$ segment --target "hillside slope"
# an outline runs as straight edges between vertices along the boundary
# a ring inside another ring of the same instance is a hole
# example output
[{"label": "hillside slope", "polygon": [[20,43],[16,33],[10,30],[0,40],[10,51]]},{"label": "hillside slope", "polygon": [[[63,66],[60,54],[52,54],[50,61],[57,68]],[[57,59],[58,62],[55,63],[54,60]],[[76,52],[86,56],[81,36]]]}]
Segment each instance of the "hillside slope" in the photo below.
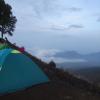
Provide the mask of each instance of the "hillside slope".
[{"label": "hillside slope", "polygon": [[[27,52],[24,52],[24,54],[28,56],[40,66],[48,76],[50,80],[50,82],[48,83],[42,84],[25,89],[26,90],[19,91],[15,93],[7,94],[0,96],[0,100],[100,100],[100,88],[88,82],[77,77],[73,75],[68,72],[61,69],[55,68],[55,67],[43,62],[37,58],[33,56]],[[12,48],[17,49],[19,48],[16,46],[15,46],[9,42],[8,43]]]},{"label": "hillside slope", "polygon": [[79,75],[84,78],[85,78],[90,81],[96,84],[100,84],[100,67],[93,66],[95,67],[87,68],[89,67],[85,68],[84,68],[73,70],[73,73]]}]

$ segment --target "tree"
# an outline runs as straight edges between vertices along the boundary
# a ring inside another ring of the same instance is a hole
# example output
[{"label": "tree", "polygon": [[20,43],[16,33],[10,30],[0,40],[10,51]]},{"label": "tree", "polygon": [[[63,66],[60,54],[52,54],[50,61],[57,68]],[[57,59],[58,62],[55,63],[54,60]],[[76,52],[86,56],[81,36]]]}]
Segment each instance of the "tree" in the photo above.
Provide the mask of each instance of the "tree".
[{"label": "tree", "polygon": [[15,28],[15,23],[16,25],[17,20],[15,16],[13,16],[12,9],[12,8],[9,4],[5,3],[5,1],[4,0],[0,0],[0,27],[1,37],[3,38],[4,33],[5,34],[9,34],[11,37],[13,34],[13,32]]},{"label": "tree", "polygon": [[52,69],[56,68],[56,64],[53,60],[49,62],[49,65],[52,67],[50,68],[54,68]]}]

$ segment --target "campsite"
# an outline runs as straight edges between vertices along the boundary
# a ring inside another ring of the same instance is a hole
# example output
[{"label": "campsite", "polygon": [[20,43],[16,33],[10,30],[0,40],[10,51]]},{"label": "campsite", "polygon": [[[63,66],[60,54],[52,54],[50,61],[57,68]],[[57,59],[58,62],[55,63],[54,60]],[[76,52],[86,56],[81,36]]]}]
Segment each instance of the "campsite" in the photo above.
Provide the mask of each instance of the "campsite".
[{"label": "campsite", "polygon": [[[97,5],[99,1],[97,0],[96,3],[89,1],[89,5],[86,1],[82,2],[83,0],[74,1],[70,0],[56,0],[55,1],[51,0],[29,0],[23,1],[0,0],[0,58],[0,100],[100,100],[100,86],[99,79],[100,77],[98,73],[95,77],[96,72],[93,71],[99,69],[99,50],[100,50],[98,42],[100,40],[98,32],[96,34],[92,29],[90,24],[90,20],[93,21],[94,17],[87,20],[83,18],[87,13],[91,15],[88,7]],[[83,75],[90,75],[92,82],[86,78],[81,77],[81,74],[72,73],[72,70],[76,68],[78,73],[83,71]],[[86,29],[83,24],[78,24],[78,22],[83,22],[87,25]],[[94,62],[98,63],[98,66],[94,66]],[[100,30],[96,27],[93,27],[94,30]],[[86,11],[82,12],[82,6]],[[76,51],[80,52],[85,54],[76,53]],[[91,28],[91,33],[93,32],[95,33],[91,34],[89,32]],[[84,64],[88,64],[89,60],[89,67]],[[79,7],[75,7],[74,3]],[[94,77],[95,83],[92,79]],[[94,23],[98,26],[97,22]],[[84,6],[85,3],[86,7],[85,9]],[[91,73],[91,67],[93,68]],[[98,10],[100,8],[97,6]],[[98,21],[99,23],[99,18]],[[87,69],[87,74],[86,72]]]}]

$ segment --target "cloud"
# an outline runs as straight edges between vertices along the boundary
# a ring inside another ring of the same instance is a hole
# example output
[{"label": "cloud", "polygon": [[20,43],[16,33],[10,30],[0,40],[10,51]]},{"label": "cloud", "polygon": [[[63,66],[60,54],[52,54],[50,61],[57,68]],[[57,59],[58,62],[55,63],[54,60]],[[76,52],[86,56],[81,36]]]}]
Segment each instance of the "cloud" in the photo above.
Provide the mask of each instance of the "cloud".
[{"label": "cloud", "polygon": [[61,57],[56,57],[55,55],[58,53],[63,53],[63,51],[56,49],[44,49],[36,48],[32,48],[27,50],[29,51],[37,57],[44,61],[49,62],[52,60],[56,62],[57,63],[70,62],[85,62],[85,60],[83,59],[74,58],[74,59],[67,58]]},{"label": "cloud", "polygon": [[83,25],[77,24],[72,24],[70,25],[53,25],[51,26],[51,30],[55,30],[62,31],[66,30],[67,31],[73,29],[80,29],[84,28]]},{"label": "cloud", "polygon": [[68,28],[64,25],[51,25],[51,30],[66,30]]},{"label": "cloud", "polygon": [[71,24],[73,25],[69,25],[68,30],[75,29],[79,29],[84,28],[83,25],[77,24]]},{"label": "cloud", "polygon": [[35,48],[31,48],[27,50],[36,56],[40,58],[42,58],[46,57],[46,58],[54,56],[57,52],[60,52],[60,50],[56,49],[45,49]]},{"label": "cloud", "polygon": [[[75,6],[68,6],[65,1],[66,0],[63,0],[63,2],[59,2],[61,1],[59,0],[25,0],[27,1],[21,0],[23,1],[18,1],[14,2],[17,4],[13,4],[16,6],[17,11],[21,12],[23,14],[30,13],[34,15],[34,17],[38,18],[40,18],[38,19],[43,18],[47,16],[56,16],[54,15],[59,16],[60,15],[61,16],[64,12],[68,13],[73,12],[77,12],[82,11],[82,8]],[[63,5],[63,3],[64,1],[66,3]],[[9,1],[11,0],[7,0]]]},{"label": "cloud", "polygon": [[75,7],[71,7],[66,9],[69,10],[71,12],[78,12],[82,11],[82,8]]},{"label": "cloud", "polygon": [[[28,32],[30,30],[34,32],[35,31],[47,30],[47,32],[50,28],[47,27],[50,27],[50,24],[57,24],[55,25],[51,25],[51,31],[52,30],[66,30],[67,28],[68,27],[63,24],[66,23],[71,20],[71,21],[75,19],[76,21],[76,17],[73,15],[69,15],[67,14],[72,14],[72,12],[78,12],[82,11],[82,8],[79,7],[75,5],[76,6],[72,5],[68,5],[69,2],[66,2],[66,0],[25,0],[27,1],[21,0],[22,1],[18,0],[16,1],[6,0],[9,4],[10,2],[13,7],[13,9],[18,20],[17,25],[17,30],[22,31],[20,32],[24,32],[24,30]],[[48,30],[46,29],[48,28]]]},{"label": "cloud", "polygon": [[94,13],[93,15],[96,19],[97,22],[100,22],[100,12],[98,13]]},{"label": "cloud", "polygon": [[[59,16],[60,15],[61,16],[64,12],[68,13],[73,12],[78,12],[82,11],[82,8],[77,7],[73,6],[72,7],[64,5],[63,4],[62,6],[63,2],[61,2],[61,5],[59,1],[61,0],[34,0],[34,2],[30,3],[30,6],[32,6],[35,13],[36,14],[38,15],[36,16],[40,18],[46,16],[44,15],[49,16],[56,16],[54,15]],[[66,0],[62,0],[64,1]]]},{"label": "cloud", "polygon": [[65,63],[66,62],[71,63],[75,63],[86,62],[86,60],[84,59],[68,59],[57,57],[51,57],[46,61],[50,62],[52,60],[56,62],[57,63]]},{"label": "cloud", "polygon": [[100,22],[100,17],[98,17],[97,22]]}]

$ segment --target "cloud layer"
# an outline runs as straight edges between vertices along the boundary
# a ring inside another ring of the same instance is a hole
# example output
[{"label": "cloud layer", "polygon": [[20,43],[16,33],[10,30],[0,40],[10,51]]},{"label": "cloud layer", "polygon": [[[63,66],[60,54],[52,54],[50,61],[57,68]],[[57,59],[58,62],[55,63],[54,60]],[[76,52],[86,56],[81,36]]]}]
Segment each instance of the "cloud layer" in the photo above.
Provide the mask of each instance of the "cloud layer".
[{"label": "cloud layer", "polygon": [[[67,49],[74,50],[72,49],[77,50],[80,52],[88,52],[99,51],[100,49],[99,42],[100,44],[100,23],[98,23],[100,20],[100,0],[54,0],[5,0],[12,5],[14,14],[17,18],[18,20],[16,30],[14,35],[13,38],[9,38],[13,41],[18,41],[16,42],[23,45],[27,48],[33,48],[33,46],[36,47],[42,48],[43,50],[48,49],[52,49],[50,48],[56,49],[69,50]],[[41,52],[40,55],[42,55]],[[98,22],[97,20],[98,18]]]},{"label": "cloud layer", "polygon": [[[54,24],[55,24],[59,26],[63,25],[67,27],[70,27],[65,23],[75,24],[73,23],[68,19],[74,20],[76,15],[74,14],[77,14],[81,12],[82,12],[82,8],[72,5],[68,5],[66,1],[67,0],[29,0],[23,1],[25,0],[18,1],[20,0],[15,1],[7,0],[5,1],[11,2],[12,5],[14,9],[14,11],[18,19],[18,23],[17,28],[18,30],[23,31],[25,30],[28,31],[30,30],[34,32],[35,31],[50,30],[50,27],[52,31],[53,25]],[[78,23],[76,22],[75,22],[76,24]],[[77,21],[77,16],[76,19]],[[54,28],[55,30],[55,25]]]}]

